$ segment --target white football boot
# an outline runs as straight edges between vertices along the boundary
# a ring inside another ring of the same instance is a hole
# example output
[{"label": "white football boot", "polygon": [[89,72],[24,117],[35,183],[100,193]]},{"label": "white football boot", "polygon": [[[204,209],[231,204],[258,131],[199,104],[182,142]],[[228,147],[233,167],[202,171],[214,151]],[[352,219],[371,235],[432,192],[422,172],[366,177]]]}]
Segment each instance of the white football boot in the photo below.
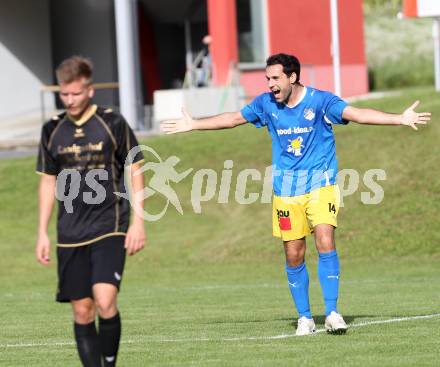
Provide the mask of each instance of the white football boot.
[{"label": "white football boot", "polygon": [[325,324],[325,329],[328,333],[335,334],[345,334],[348,328],[348,327],[343,318],[340,314],[333,311],[326,317]]},{"label": "white football boot", "polygon": [[309,319],[305,316],[302,316],[302,317],[298,319],[298,323],[296,331],[296,336],[302,336],[311,334],[315,333],[316,329],[316,327],[313,319]]}]

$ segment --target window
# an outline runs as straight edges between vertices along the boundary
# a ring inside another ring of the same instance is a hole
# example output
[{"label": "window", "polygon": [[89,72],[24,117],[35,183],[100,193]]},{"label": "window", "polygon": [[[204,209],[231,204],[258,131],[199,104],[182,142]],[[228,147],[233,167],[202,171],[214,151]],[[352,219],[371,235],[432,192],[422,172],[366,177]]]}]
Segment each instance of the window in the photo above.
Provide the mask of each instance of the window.
[{"label": "window", "polygon": [[239,62],[244,66],[248,65],[263,64],[268,55],[267,48],[266,6],[266,0],[237,0],[236,4],[237,8],[237,24],[238,32],[239,54]]}]

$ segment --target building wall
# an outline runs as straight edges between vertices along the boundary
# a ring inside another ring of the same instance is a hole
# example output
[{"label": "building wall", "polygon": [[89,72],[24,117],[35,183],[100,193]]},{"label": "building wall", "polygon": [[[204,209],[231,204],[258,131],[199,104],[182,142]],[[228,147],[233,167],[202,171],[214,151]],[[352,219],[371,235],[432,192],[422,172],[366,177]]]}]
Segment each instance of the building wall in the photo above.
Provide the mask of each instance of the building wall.
[{"label": "building wall", "polygon": [[[26,0],[1,0],[0,5],[0,64],[2,69],[0,75],[0,99],[1,103],[0,114],[0,122],[26,114],[40,113],[40,89],[42,84],[52,83],[52,72],[49,10],[49,0],[30,1]],[[46,108],[53,108],[53,99],[49,95],[46,104]]]},{"label": "building wall", "polygon": [[[269,43],[271,54],[282,52],[296,55],[303,66],[301,78],[303,83],[322,89],[333,91],[334,87],[331,48],[331,33],[330,0],[316,0],[312,1],[294,0],[268,0]],[[339,22],[342,95],[344,97],[367,93],[368,89],[367,68],[365,54],[363,26],[362,0],[339,0],[338,4]],[[251,81],[251,75],[258,78],[258,71],[243,72],[242,80],[245,84],[245,88],[248,94],[255,95],[268,89],[261,82]],[[264,71],[260,69],[260,79],[264,81]]]},{"label": "building wall", "polygon": [[[94,82],[113,82],[118,80],[117,73],[117,63],[114,9],[113,0],[101,0],[97,1],[83,0],[51,0],[51,14],[53,53],[53,62],[56,67],[62,60],[73,55],[81,55],[91,58],[94,64]],[[116,105],[118,100],[118,90],[99,90],[95,95],[96,102],[105,105]]]},{"label": "building wall", "polygon": [[269,7],[268,12],[270,33],[269,33],[271,53],[285,52],[296,55],[302,63],[308,63],[318,65],[326,65],[331,63],[330,47],[331,39],[330,14],[330,0],[317,0],[313,1],[291,0],[269,0]]}]

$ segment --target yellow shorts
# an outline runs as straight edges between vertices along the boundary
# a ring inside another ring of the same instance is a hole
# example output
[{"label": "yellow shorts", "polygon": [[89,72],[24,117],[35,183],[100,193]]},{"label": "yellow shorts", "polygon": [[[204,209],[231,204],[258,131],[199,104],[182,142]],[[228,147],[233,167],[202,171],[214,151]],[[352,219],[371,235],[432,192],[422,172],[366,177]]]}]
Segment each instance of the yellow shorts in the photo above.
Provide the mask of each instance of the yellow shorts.
[{"label": "yellow shorts", "polygon": [[273,205],[273,235],[276,237],[281,237],[283,241],[287,241],[302,238],[312,233],[315,226],[319,224],[329,224],[337,228],[337,215],[339,210],[340,196],[339,187],[336,185],[331,185],[314,190],[307,194],[291,197],[286,197],[274,196]]}]

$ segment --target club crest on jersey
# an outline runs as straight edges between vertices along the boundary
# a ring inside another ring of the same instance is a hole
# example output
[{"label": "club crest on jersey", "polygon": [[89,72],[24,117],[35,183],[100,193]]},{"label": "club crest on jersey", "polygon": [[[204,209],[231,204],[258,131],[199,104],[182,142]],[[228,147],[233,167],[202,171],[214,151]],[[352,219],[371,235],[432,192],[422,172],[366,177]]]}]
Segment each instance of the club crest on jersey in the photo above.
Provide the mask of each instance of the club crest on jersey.
[{"label": "club crest on jersey", "polygon": [[315,116],[315,114],[314,110],[310,108],[311,109],[305,109],[304,112],[304,118],[309,121],[313,120]]},{"label": "club crest on jersey", "polygon": [[296,137],[298,138],[292,140],[288,140],[289,144],[288,149],[287,147],[287,152],[293,153],[295,157],[296,156],[301,156],[302,154],[302,152],[301,151],[304,146],[303,144],[302,146],[303,138],[300,136]]},{"label": "club crest on jersey", "polygon": [[82,128],[76,128],[75,130],[74,137],[76,138],[80,138],[85,136]]}]

